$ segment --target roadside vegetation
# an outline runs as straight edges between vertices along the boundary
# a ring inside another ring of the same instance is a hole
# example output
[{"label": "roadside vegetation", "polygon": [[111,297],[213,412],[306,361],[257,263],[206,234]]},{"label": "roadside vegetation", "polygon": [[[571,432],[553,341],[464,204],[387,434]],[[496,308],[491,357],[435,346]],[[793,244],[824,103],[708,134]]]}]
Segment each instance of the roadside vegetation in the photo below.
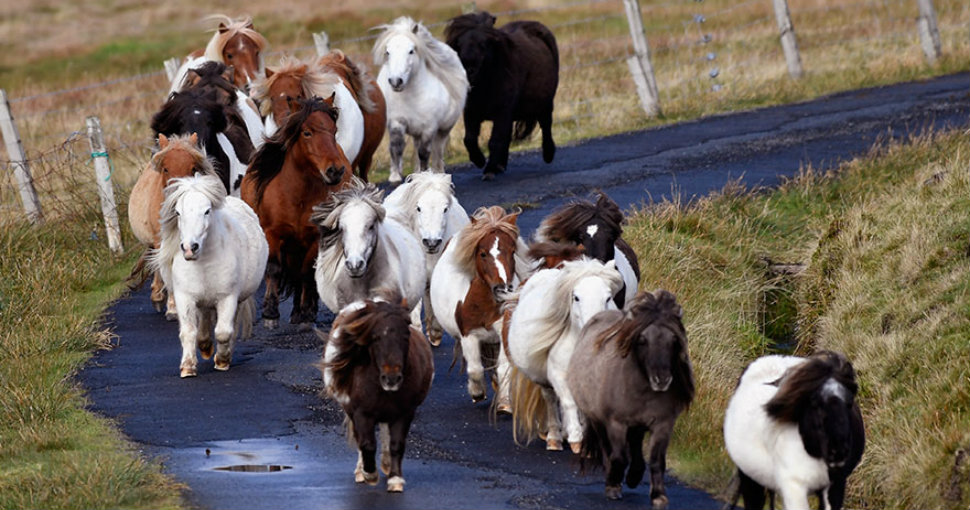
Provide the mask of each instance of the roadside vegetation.
[{"label": "roadside vegetation", "polygon": [[850,479],[848,508],[965,508],[970,502],[970,301],[970,141],[963,131],[922,136],[904,144],[891,144],[873,149],[872,154],[826,174],[807,169],[775,190],[748,190],[730,185],[717,195],[688,204],[673,201],[652,205],[632,216],[624,234],[638,253],[644,273],[642,288],[665,288],[675,292],[684,307],[691,354],[699,388],[697,402],[678,423],[670,464],[677,476],[717,493],[725,490],[735,469],[724,452],[721,425],[726,404],[745,365],[765,353],[810,353],[819,348],[844,352],[857,368],[860,384],[859,400],[867,427],[867,449],[862,463]]}]

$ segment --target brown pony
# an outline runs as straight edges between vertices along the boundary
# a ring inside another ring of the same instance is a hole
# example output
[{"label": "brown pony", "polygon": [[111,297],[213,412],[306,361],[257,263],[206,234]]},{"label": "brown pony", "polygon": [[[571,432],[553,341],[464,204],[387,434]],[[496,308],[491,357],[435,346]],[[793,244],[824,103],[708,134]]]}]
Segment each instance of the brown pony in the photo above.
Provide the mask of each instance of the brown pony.
[{"label": "brown pony", "polygon": [[[194,133],[190,135],[166,137],[163,133],[158,135],[159,151],[155,153],[140,175],[130,195],[128,212],[130,225],[137,239],[150,249],[158,249],[160,238],[159,212],[164,198],[164,190],[171,179],[191,176],[197,173],[215,175],[212,164],[198,146],[198,136]],[[170,294],[166,308],[166,290],[157,272],[153,278],[151,300],[154,307],[158,312],[166,311],[166,319],[176,320],[174,301]],[[146,259],[144,254],[136,264],[131,275],[143,272]]]},{"label": "brown pony", "polygon": [[318,230],[310,221],[313,206],[328,199],[329,195],[350,182],[349,164],[335,141],[337,112],[328,101],[315,97],[294,100],[296,112],[288,118],[286,124],[256,152],[243,181],[241,196],[256,212],[269,244],[269,257],[266,270],[266,290],[263,307],[264,325],[268,328],[277,328],[279,317],[278,305],[281,293],[284,297],[292,292],[295,300],[290,322],[308,326],[315,320],[318,300],[312,265],[317,256]]},{"label": "brown pony", "polygon": [[411,328],[408,307],[395,291],[386,296],[354,302],[343,309],[335,319],[329,337],[317,332],[326,343],[322,372],[326,393],[341,405],[348,419],[348,437],[353,437],[359,452],[355,476],[356,483],[377,484],[375,425],[381,425],[382,467],[388,476],[387,487],[388,492],[402,492],[405,484],[401,468],[406,437],[418,406],[423,402],[430,389],[434,371],[431,347],[419,328]]},{"label": "brown pony", "polygon": [[262,73],[264,69],[262,53],[268,46],[267,40],[258,32],[254,28],[252,18],[248,16],[234,20],[224,15],[212,15],[206,19],[220,21],[217,29],[203,51],[194,53],[190,56],[204,56],[209,60],[222,63],[234,69],[232,80],[237,87],[246,90]]},{"label": "brown pony", "polygon": [[663,480],[666,464],[666,452],[676,419],[690,404],[694,395],[694,380],[688,354],[686,332],[681,320],[682,310],[673,294],[659,289],[653,293],[638,293],[625,311],[611,310],[598,313],[585,326],[570,360],[567,382],[578,406],[587,419],[582,447],[583,465],[602,466],[606,469],[606,497],[619,500],[625,470],[627,487],[634,488],[640,483],[647,467],[643,457],[643,440],[646,432],[651,432],[648,444],[651,486],[650,497],[654,508],[665,508],[668,502]]}]

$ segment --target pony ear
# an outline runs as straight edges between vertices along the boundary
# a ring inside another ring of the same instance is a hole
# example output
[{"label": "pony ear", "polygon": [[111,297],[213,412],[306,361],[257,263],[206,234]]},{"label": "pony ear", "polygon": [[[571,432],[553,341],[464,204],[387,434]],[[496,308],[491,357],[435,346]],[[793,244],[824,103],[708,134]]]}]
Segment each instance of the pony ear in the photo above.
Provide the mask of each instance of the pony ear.
[{"label": "pony ear", "polygon": [[245,28],[253,30],[255,30],[253,21],[249,21],[245,26]]},{"label": "pony ear", "polygon": [[413,34],[418,34],[419,28],[418,24],[414,24],[411,31],[412,31]]},{"label": "pony ear", "polygon": [[198,133],[194,132],[190,134],[189,140],[192,145],[198,145]]},{"label": "pony ear", "polygon": [[507,214],[503,220],[507,218],[509,222],[513,225],[517,225],[517,220],[518,216],[522,213],[522,209],[516,208],[518,209],[514,212]]},{"label": "pony ear", "polygon": [[270,68],[266,68],[265,71],[265,76],[266,78],[270,78],[275,74]]},{"label": "pony ear", "polygon": [[225,33],[229,30],[225,23],[220,22],[219,24],[218,31],[220,33]]},{"label": "pony ear", "polygon": [[159,149],[164,149],[169,145],[169,141],[167,137],[163,134],[159,133],[158,138]]},{"label": "pony ear", "polygon": [[329,98],[324,99],[324,101],[328,103],[331,107],[333,107],[335,99],[335,92],[333,92]]},{"label": "pony ear", "polygon": [[228,65],[230,66],[227,66],[223,74],[224,78],[231,83],[234,83],[234,79],[235,69],[233,65]]},{"label": "pony ear", "polygon": [[402,298],[400,303],[402,307],[406,309],[410,309],[408,302],[406,298]]}]

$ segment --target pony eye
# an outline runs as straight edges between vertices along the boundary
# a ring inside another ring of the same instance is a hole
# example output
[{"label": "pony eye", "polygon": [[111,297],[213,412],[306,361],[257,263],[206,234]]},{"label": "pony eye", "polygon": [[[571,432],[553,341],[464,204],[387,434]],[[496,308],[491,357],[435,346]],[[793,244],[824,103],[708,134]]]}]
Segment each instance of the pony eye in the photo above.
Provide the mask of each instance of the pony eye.
[{"label": "pony eye", "polygon": [[445,206],[443,210],[445,212],[449,211],[448,210],[448,206]]},{"label": "pony eye", "polygon": [[207,209],[204,214],[207,216],[210,214],[211,210],[212,209]]},{"label": "pony eye", "polygon": [[574,302],[579,302],[580,300],[579,296],[575,295],[573,296]]},{"label": "pony eye", "polygon": [[308,138],[311,136],[311,132],[308,130],[304,130],[303,132],[303,136]]},{"label": "pony eye", "polygon": [[485,257],[486,259],[486,254],[483,250],[481,253],[480,251],[480,257],[484,259]]},{"label": "pony eye", "polygon": [[233,59],[233,55],[231,54],[227,54],[226,56],[227,60],[231,60]]},{"label": "pony eye", "polygon": [[421,207],[419,206],[416,207],[417,212],[421,212]]},{"label": "pony eye", "polygon": [[167,167],[163,167],[162,170],[163,173],[169,173],[169,171]]},{"label": "pony eye", "polygon": [[415,52],[413,48],[409,51],[410,52],[408,53],[413,55]]},{"label": "pony eye", "polygon": [[180,216],[180,212],[176,210],[175,213],[175,214],[177,217]]}]

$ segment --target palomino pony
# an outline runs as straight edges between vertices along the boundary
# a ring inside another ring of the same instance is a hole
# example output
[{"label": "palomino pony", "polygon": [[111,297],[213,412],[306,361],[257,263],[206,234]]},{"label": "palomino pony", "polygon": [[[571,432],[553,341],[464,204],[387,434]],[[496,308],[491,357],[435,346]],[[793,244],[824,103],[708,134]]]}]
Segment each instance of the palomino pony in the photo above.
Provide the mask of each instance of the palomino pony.
[{"label": "palomino pony", "polygon": [[387,477],[388,492],[403,492],[405,481],[401,472],[406,438],[417,408],[428,394],[433,378],[434,369],[431,348],[419,329],[410,325],[407,307],[401,305],[401,297],[392,291],[388,296],[353,302],[342,310],[334,321],[329,337],[317,332],[326,342],[322,373],[326,393],[340,404],[346,414],[349,424],[348,436],[354,440],[358,449],[358,460],[355,472],[355,482],[377,485],[375,425],[381,425],[382,466]]},{"label": "palomino pony", "polygon": [[456,340],[455,348],[460,351],[464,359],[468,376],[468,391],[474,403],[486,398],[485,369],[496,367],[495,378],[498,382],[497,406],[508,407],[508,395],[505,381],[508,370],[508,362],[500,344],[501,324],[501,305],[507,295],[513,291],[517,283],[517,270],[521,270],[515,256],[517,251],[526,252],[516,223],[519,212],[507,214],[501,206],[478,209],[467,223],[446,246],[431,277],[430,298],[436,319],[443,329]]},{"label": "palomino pony", "polygon": [[[130,194],[128,212],[130,224],[135,237],[150,249],[158,249],[160,242],[160,232],[159,215],[164,199],[164,190],[171,179],[191,176],[197,174],[216,176],[211,163],[197,145],[197,135],[193,135],[167,137],[161,133],[158,137],[159,151],[155,153],[147,166],[140,175]],[[165,311],[167,320],[177,320],[177,315],[173,294],[169,293],[166,300],[166,291],[159,272],[155,271],[151,289],[151,301],[156,311],[160,312]],[[145,261],[144,255],[132,273],[138,272]]]},{"label": "palomino pony", "polygon": [[395,184],[402,181],[402,158],[407,136],[412,137],[418,159],[417,171],[432,169],[437,172],[444,172],[444,153],[451,130],[457,121],[465,104],[469,86],[467,76],[458,55],[452,48],[433,37],[426,27],[410,18],[401,16],[390,24],[377,27],[383,31],[376,41],[373,50],[373,63],[381,67],[377,81],[387,102],[387,124],[391,162],[389,182]]},{"label": "palomino pony", "polygon": [[269,244],[269,257],[266,274],[266,288],[263,306],[264,327],[274,328],[279,326],[279,300],[292,292],[294,299],[291,323],[309,326],[316,318],[318,297],[313,275],[313,265],[317,255],[318,229],[310,220],[313,205],[327,200],[332,193],[340,189],[350,181],[349,163],[336,143],[336,110],[326,101],[317,97],[309,99],[297,99],[298,111],[289,117],[283,127],[256,152],[243,182],[242,197],[257,213]]},{"label": "palomino pony", "polygon": [[182,346],[180,373],[182,378],[195,376],[197,372],[196,347],[207,360],[213,353],[212,326],[216,342],[214,362],[216,370],[229,370],[236,335],[246,337],[251,334],[255,311],[253,295],[259,287],[261,276],[265,269],[268,247],[256,214],[242,200],[227,195],[217,177],[209,175],[197,175],[173,180],[166,189],[166,197],[161,210],[161,244],[151,263],[160,272],[167,287],[174,293],[179,321],[179,336]]},{"label": "palomino pony", "polygon": [[624,217],[618,205],[605,193],[598,191],[596,203],[586,200],[573,201],[559,208],[542,220],[535,234],[536,241],[570,242],[583,246],[586,255],[604,262],[615,260],[617,269],[623,277],[624,285],[615,298],[617,307],[621,309],[636,294],[640,275],[639,265],[635,252],[621,237]]},{"label": "palomino pony", "polygon": [[587,323],[570,360],[567,382],[579,408],[587,420],[582,447],[583,463],[606,469],[606,495],[608,499],[619,499],[625,470],[627,487],[634,488],[641,482],[647,466],[643,456],[643,439],[646,432],[650,433],[648,445],[651,488],[650,495],[653,508],[665,508],[668,502],[663,480],[666,467],[666,453],[676,419],[692,402],[695,385],[688,353],[686,332],[681,320],[682,310],[671,293],[661,290],[652,293],[639,293],[624,311],[611,310],[599,313]]},{"label": "palomino pony", "polygon": [[[509,146],[512,139],[521,140],[529,136],[538,122],[542,132],[542,152],[544,161],[549,164],[555,156],[555,146],[551,131],[554,100],[558,84],[559,56],[555,38],[548,28],[536,21],[513,21],[498,29],[494,28],[495,17],[485,11],[453,17],[445,29],[446,43],[457,52],[466,71],[471,88],[464,106],[465,145],[472,163],[483,170],[483,180],[492,180],[497,173],[504,172],[508,163]],[[493,124],[488,146],[489,156],[487,162],[478,145],[481,122],[491,120]]]},{"label": "palomino pony", "polygon": [[[445,244],[463,227],[469,223],[468,215],[455,196],[451,175],[443,173],[417,172],[409,175],[405,183],[399,186],[384,199],[384,205],[388,215],[404,226],[421,241],[424,250],[427,274],[431,276]],[[440,345],[442,334],[441,327],[435,318],[430,297],[430,284],[426,289],[423,301],[428,338],[434,346]]]},{"label": "palomino pony", "polygon": [[189,69],[199,63],[196,59],[200,58],[206,61],[220,62],[234,69],[233,82],[239,89],[248,90],[252,82],[262,75],[264,70],[263,53],[268,47],[268,41],[254,27],[251,17],[245,17],[234,20],[224,15],[211,15],[205,20],[220,21],[204,50],[193,52],[178,70],[172,86],[174,91],[178,89]]},{"label": "palomino pony", "polygon": [[279,67],[265,70],[265,79],[258,80],[254,88],[253,97],[261,102],[262,113],[265,117],[267,134],[271,135],[292,111],[291,102],[287,98],[326,97],[334,96],[333,104],[339,112],[337,123],[337,141],[347,158],[357,168],[361,178],[365,179],[373,155],[383,136],[385,119],[384,100],[368,75],[340,52],[333,52],[312,62],[304,62],[293,57],[285,56],[281,58]]},{"label": "palomino pony", "polygon": [[751,363],[742,375],[734,395],[728,404],[724,425],[726,449],[738,468],[740,483],[739,491],[747,510],[763,508],[767,490],[772,494],[779,491],[786,509],[809,509],[808,495],[814,493],[818,496],[821,508],[839,510],[843,504],[847,478],[860,461],[864,450],[865,432],[860,409],[855,399],[857,388],[854,368],[842,354],[823,350],[807,358],[776,355],[764,356]]},{"label": "palomino pony", "polygon": [[[566,438],[574,452],[578,454],[583,435],[581,419],[575,402],[566,381],[569,362],[582,328],[592,316],[604,310],[615,309],[613,297],[623,282],[613,263],[584,258],[562,262],[559,268],[539,270],[528,279],[509,302],[515,304],[507,330],[508,358],[512,365],[509,387],[511,395],[516,438],[522,432],[528,441],[545,431],[548,450],[562,450],[562,425],[566,430]],[[560,403],[562,408],[562,421],[559,417]]]},{"label": "palomino pony", "polygon": [[310,220],[320,228],[320,239],[315,271],[317,290],[324,304],[332,311],[338,311],[352,302],[368,298],[381,288],[389,288],[403,296],[412,309],[412,324],[420,328],[420,304],[427,282],[423,253],[419,242],[405,227],[387,215],[382,203],[383,193],[373,184],[366,184],[354,178],[351,185],[331,195],[328,200],[314,207]]}]

